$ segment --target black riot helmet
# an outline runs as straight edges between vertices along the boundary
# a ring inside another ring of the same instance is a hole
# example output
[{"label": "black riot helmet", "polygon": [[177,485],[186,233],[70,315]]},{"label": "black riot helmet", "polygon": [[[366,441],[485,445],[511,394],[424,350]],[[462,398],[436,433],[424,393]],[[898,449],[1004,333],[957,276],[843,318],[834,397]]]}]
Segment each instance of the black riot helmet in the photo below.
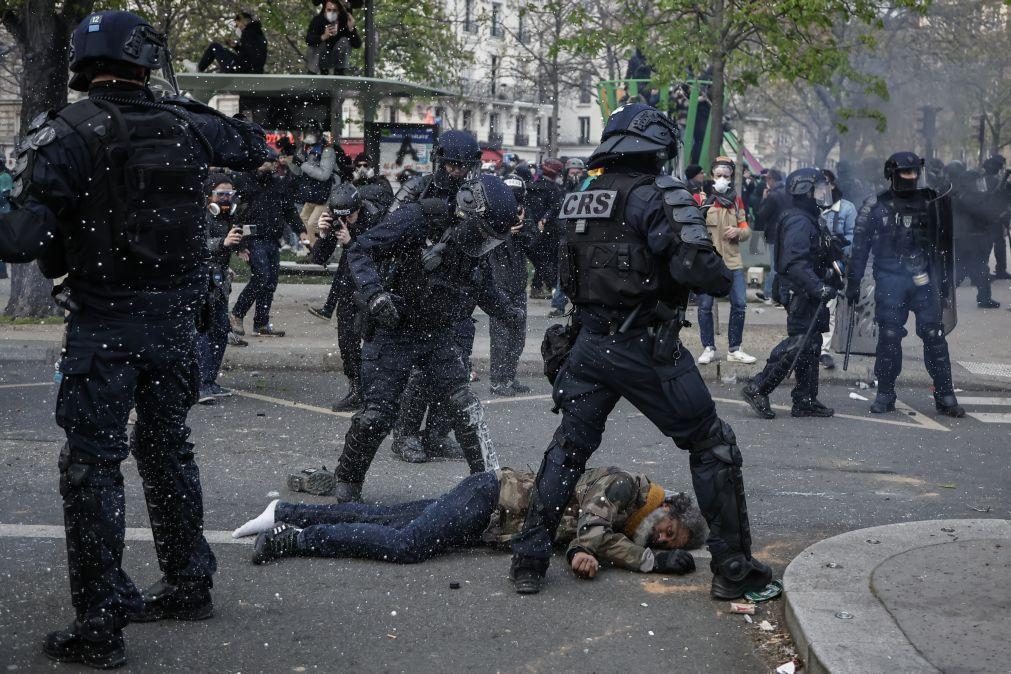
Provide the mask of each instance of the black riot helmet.
[{"label": "black riot helmet", "polygon": [[621,157],[639,155],[649,163],[658,165],[677,156],[680,144],[680,138],[676,123],[663,113],[652,106],[637,103],[620,107],[613,112],[608,119],[601,137],[601,141],[590,157],[588,164],[590,168],[596,168]]},{"label": "black riot helmet", "polygon": [[995,154],[983,161],[982,166],[985,173],[989,175],[996,175],[1002,171],[1006,165],[1006,161],[1003,156]]},{"label": "black riot helmet", "polygon": [[335,185],[331,190],[327,203],[332,215],[340,217],[345,217],[359,210],[363,204],[363,199],[357,188],[352,183],[346,182]]},{"label": "black riot helmet", "polygon": [[810,199],[820,208],[826,208],[832,205],[833,201],[832,188],[824,171],[818,168],[801,168],[789,174],[786,181],[786,190],[796,201]]},{"label": "black riot helmet", "polygon": [[489,252],[505,240],[511,227],[515,224],[518,205],[512,189],[501,179],[496,176],[484,174],[477,178],[466,181],[459,189],[456,196],[456,214],[459,221],[453,231],[452,238],[469,257],[480,257]]},{"label": "black riot helmet", "polygon": [[[893,191],[897,193],[916,191],[920,186],[920,179],[923,175],[924,160],[914,153],[908,151],[894,153],[884,164],[884,176],[889,182]],[[902,178],[899,174],[905,171],[916,171],[916,178]]]},{"label": "black riot helmet", "polygon": [[74,74],[69,83],[70,88],[79,91],[87,91],[97,67],[110,73],[127,77],[131,70],[138,68],[143,69],[143,75],[135,79],[146,79],[152,70],[159,70],[169,61],[165,38],[140,16],[127,11],[106,11],[90,14],[75,29],[71,39],[70,69]]},{"label": "black riot helmet", "polygon": [[505,175],[502,179],[503,181],[512,191],[513,195],[517,202],[518,208],[523,206],[526,194],[526,182],[519,176],[513,173]]},{"label": "black riot helmet", "polygon": [[[434,179],[438,187],[445,189],[454,189],[467,180],[478,174],[480,168],[481,150],[474,136],[466,131],[452,130],[444,133],[438,138],[437,145],[434,151]],[[460,168],[464,171],[459,175],[453,175],[450,171],[458,172]]]}]

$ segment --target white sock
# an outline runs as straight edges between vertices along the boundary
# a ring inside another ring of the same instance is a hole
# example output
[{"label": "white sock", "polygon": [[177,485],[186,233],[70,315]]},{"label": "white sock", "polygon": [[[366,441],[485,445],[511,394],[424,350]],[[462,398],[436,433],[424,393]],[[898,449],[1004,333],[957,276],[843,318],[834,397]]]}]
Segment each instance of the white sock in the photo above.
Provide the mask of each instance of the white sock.
[{"label": "white sock", "polygon": [[280,499],[274,499],[259,516],[248,521],[233,532],[231,537],[238,538],[254,535],[270,530],[275,524],[275,508]]}]

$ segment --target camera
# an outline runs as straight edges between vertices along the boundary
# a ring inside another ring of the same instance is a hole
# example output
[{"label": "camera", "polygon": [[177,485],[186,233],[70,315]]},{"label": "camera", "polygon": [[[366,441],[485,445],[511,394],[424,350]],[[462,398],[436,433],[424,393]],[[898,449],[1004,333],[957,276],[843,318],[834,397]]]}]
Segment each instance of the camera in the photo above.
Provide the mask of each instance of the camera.
[{"label": "camera", "polygon": [[243,236],[258,236],[258,226],[254,224],[252,225],[243,225],[242,230]]}]

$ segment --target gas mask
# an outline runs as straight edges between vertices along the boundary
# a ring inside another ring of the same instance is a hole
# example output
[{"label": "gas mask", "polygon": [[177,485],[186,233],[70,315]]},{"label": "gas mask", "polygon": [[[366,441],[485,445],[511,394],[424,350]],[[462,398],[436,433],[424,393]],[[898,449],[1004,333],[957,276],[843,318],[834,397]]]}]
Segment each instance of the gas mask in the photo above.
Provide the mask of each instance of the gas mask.
[{"label": "gas mask", "polygon": [[722,176],[720,176],[715,179],[714,184],[714,188],[717,192],[722,193],[728,192],[731,186],[731,182],[729,178]]},{"label": "gas mask", "polygon": [[332,24],[332,23],[336,23],[339,17],[337,12],[326,12],[325,16],[327,21]]},{"label": "gas mask", "polygon": [[317,137],[313,134],[308,134],[303,137],[303,144],[307,146],[315,146],[318,140]]},{"label": "gas mask", "polygon": [[451,230],[450,238],[471,258],[480,258],[502,243],[508,235],[508,229],[500,233],[483,217],[489,209],[484,189],[478,184],[472,188],[473,183],[467,183],[458,191],[456,213],[457,223]]},{"label": "gas mask", "polygon": [[362,181],[370,179],[376,174],[373,168],[365,166],[360,166],[354,169],[353,180],[358,181]]}]

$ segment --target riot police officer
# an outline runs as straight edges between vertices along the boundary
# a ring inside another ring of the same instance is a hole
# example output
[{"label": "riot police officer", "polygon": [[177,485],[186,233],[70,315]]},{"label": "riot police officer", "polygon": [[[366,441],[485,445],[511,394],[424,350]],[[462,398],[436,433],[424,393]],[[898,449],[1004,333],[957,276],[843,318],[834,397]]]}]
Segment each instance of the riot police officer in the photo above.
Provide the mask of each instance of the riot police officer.
[{"label": "riot police officer", "polygon": [[977,176],[967,170],[961,161],[953,161],[944,169],[945,177],[931,186],[941,195],[950,189],[952,207],[955,274],[954,281],[957,286],[966,275],[976,288],[977,306],[982,309],[997,309],[1001,304],[993,299],[988,262],[992,241],[990,219],[992,202],[986,193],[980,191]]},{"label": "riot police officer", "polygon": [[480,403],[468,384],[469,372],[450,333],[458,319],[458,308],[468,304],[467,295],[478,259],[505,240],[516,216],[516,203],[511,191],[495,176],[484,175],[463,184],[457,194],[455,217],[450,222],[442,202],[406,203],[358,238],[347,251],[357,299],[371,321],[373,334],[363,344],[362,388],[365,407],[353,417],[335,475],[319,470],[310,477],[323,492],[330,492],[340,501],[359,500],[365,475],[381,443],[392,429],[406,384],[413,370],[418,369],[437,400],[445,397],[452,414],[456,437],[472,472],[498,467]]},{"label": "riot police officer", "polygon": [[[621,107],[609,117],[600,143],[589,160],[589,168],[604,170],[585,190],[565,196],[559,215],[566,227],[566,242],[561,251],[561,286],[575,306],[572,346],[554,380],[554,402],[562,411],[562,422],[545,452],[523,530],[514,538],[511,576],[518,594],[538,593],[549,563],[555,531],[587,462],[600,443],[606,418],[624,396],[678,446],[689,451],[692,476],[698,502],[710,528],[709,546],[714,576],[711,592],[715,598],[735,598],[752,589],[765,587],[772,575],[769,567],[753,558],[741,466],[742,458],[732,429],[716,415],[714,403],[692,357],[678,339],[690,290],[725,296],[731,287],[731,276],[708,237],[704,218],[683,182],[661,173],[663,165],[675,156],[679,146],[677,125],[656,109],[640,103]],[[642,549],[644,563],[652,559],[652,550]]]},{"label": "riot police officer", "polygon": [[[30,124],[18,160],[14,190],[16,210],[0,219],[0,258],[18,263],[36,259],[48,278],[67,277],[53,292],[68,313],[56,418],[68,437],[59,460],[71,589],[77,619],[66,629],[48,634],[43,649],[52,659],[103,668],[118,667],[126,661],[122,629],[128,620],[201,619],[212,615],[210,591],[216,561],[202,533],[202,495],[185,416],[198,397],[198,370],[195,354],[195,315],[207,289],[202,187],[209,165],[252,170],[269,156],[261,130],[177,95],[156,98],[146,84],[153,70],[169,64],[165,39],[137,14],[116,11],[91,14],[73,31],[70,87],[89,96],[56,112],[42,114]],[[121,567],[124,538],[124,492],[120,464],[132,450],[141,477],[163,578],[142,597]],[[135,405],[138,417],[128,445],[126,431],[129,412]]]},{"label": "riot police officer", "polygon": [[884,413],[895,409],[895,383],[902,366],[901,340],[907,335],[904,327],[910,310],[916,315],[916,333],[922,340],[925,366],[933,381],[935,406],[938,413],[954,417],[966,415],[954,394],[948,347],[945,336],[954,326],[954,301],[951,214],[949,199],[919,184],[924,161],[913,152],[897,152],[884,163],[884,176],[891,186],[876,197],[869,198],[860,209],[854,234],[851,263],[847,271],[846,297],[853,306],[860,296],[860,282],[865,270],[869,253],[873,251],[875,318],[878,325],[875,372],[878,382],[877,394],[871,408],[872,413]]},{"label": "riot police officer", "polygon": [[774,251],[782,304],[787,307],[787,337],[772,350],[764,369],[743,388],[742,395],[760,417],[770,419],[775,417],[767,396],[787,377],[792,366],[796,362],[796,383],[792,392],[793,404],[791,415],[795,417],[830,417],[835,413],[817,399],[819,380],[819,356],[822,344],[822,333],[828,329],[829,321],[828,303],[842,286],[842,280],[833,268],[833,262],[842,259],[842,244],[835,244],[832,235],[819,224],[820,210],[833,204],[832,187],[823,171],[817,168],[803,168],[790,173],[786,182],[786,191],[791,200],[790,206],[780,215]]}]

